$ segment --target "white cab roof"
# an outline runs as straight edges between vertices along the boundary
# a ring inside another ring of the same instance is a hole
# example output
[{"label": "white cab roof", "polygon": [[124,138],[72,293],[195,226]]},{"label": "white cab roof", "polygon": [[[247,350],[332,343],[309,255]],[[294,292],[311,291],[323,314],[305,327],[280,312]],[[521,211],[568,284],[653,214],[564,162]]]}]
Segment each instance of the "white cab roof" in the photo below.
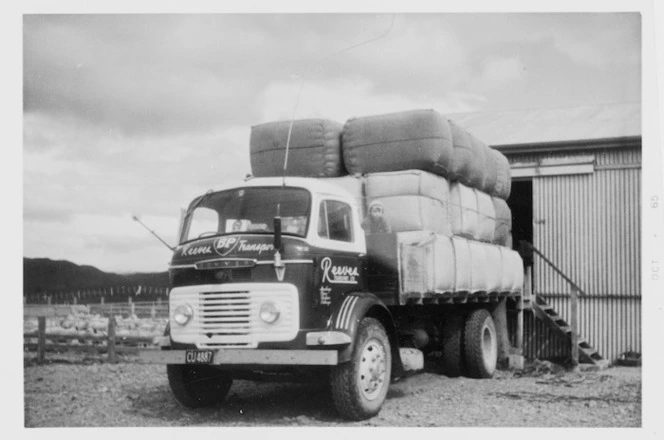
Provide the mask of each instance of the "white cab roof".
[{"label": "white cab roof", "polygon": [[238,181],[213,187],[211,191],[216,192],[230,189],[239,188],[269,186],[278,187],[283,185],[285,179],[285,186],[290,187],[297,187],[304,188],[315,194],[321,194],[346,198],[353,199],[353,195],[343,188],[330,182],[334,180],[327,178],[323,180],[313,177],[309,178],[301,177],[287,177],[284,179],[280,177],[258,177],[252,178],[245,181]]}]

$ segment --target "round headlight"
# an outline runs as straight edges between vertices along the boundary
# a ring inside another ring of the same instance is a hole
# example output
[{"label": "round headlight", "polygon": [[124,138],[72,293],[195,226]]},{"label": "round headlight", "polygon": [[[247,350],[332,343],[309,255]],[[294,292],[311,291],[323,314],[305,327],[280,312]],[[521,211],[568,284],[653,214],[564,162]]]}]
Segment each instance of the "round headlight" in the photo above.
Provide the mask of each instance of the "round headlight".
[{"label": "round headlight", "polygon": [[280,312],[275,304],[271,302],[266,302],[261,305],[260,310],[260,317],[265,323],[271,324],[275,323],[278,319],[280,315]]},{"label": "round headlight", "polygon": [[181,324],[179,325],[184,325],[189,322],[189,320],[193,317],[194,313],[192,308],[189,304],[185,304],[179,306],[175,309],[173,317],[176,323]]}]

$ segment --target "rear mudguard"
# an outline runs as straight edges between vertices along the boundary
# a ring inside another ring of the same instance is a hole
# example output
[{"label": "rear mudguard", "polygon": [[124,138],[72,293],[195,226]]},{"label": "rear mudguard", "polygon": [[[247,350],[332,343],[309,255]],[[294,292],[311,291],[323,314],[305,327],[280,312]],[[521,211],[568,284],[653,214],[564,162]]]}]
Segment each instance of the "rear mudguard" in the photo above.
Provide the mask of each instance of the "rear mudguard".
[{"label": "rear mudguard", "polygon": [[371,317],[376,319],[381,322],[387,333],[390,343],[392,355],[392,367],[393,377],[397,377],[403,375],[403,368],[399,351],[397,333],[392,316],[386,306],[379,298],[372,294],[367,292],[353,292],[346,295],[343,301],[338,306],[330,318],[330,330],[340,331],[348,334],[351,338],[351,344],[343,350],[339,352],[338,359],[339,363],[343,363],[350,360],[356,341],[356,334],[361,320],[366,317]]}]

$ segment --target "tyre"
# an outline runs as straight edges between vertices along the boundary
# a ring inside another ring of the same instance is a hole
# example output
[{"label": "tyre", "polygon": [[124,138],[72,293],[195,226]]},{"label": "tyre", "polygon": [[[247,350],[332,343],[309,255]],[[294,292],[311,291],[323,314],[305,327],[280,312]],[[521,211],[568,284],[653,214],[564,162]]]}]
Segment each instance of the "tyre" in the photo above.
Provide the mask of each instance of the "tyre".
[{"label": "tyre", "polygon": [[495,371],[497,362],[497,336],[495,326],[492,318],[489,312],[483,308],[472,312],[466,320],[464,334],[464,348],[466,365],[469,377],[476,378],[488,378],[492,377]]},{"label": "tyre", "polygon": [[465,369],[463,351],[463,337],[464,317],[459,315],[452,315],[447,318],[443,327],[442,348],[442,361],[443,373],[449,377],[459,377],[465,373]]},{"label": "tyre", "polygon": [[232,379],[228,373],[213,367],[207,366],[173,365],[167,365],[167,374],[170,387],[174,396],[179,403],[186,407],[195,408],[212,406],[224,400],[229,391],[232,384]]},{"label": "tyre", "polygon": [[391,375],[391,364],[392,360],[390,344],[384,328],[379,321],[373,318],[365,318],[360,322],[357,334],[356,341],[350,361],[336,366],[332,371],[330,378],[332,398],[336,409],[342,417],[351,420],[365,420],[378,414],[386,397],[389,387]]}]

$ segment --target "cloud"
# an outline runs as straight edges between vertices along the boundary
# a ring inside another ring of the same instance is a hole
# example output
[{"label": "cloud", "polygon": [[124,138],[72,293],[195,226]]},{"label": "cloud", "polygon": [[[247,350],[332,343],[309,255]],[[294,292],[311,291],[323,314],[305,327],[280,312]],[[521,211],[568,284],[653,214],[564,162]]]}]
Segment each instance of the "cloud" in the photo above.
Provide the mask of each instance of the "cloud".
[{"label": "cloud", "polygon": [[24,61],[23,176],[24,238],[26,255],[57,257],[104,267],[139,266],[158,268],[153,262],[169,260],[158,242],[148,245],[130,214],[167,220],[166,230],[178,221],[179,209],[207,189],[241,178],[249,171],[249,127],[270,120],[289,119],[293,114],[302,78],[304,82],[295,118],[320,117],[344,122],[349,117],[431,107],[444,114],[495,109],[576,105],[636,99],[640,96],[640,15],[634,14],[329,14],[24,15]]},{"label": "cloud", "polygon": [[[155,134],[163,136],[178,133],[210,131],[230,123],[251,119],[255,106],[252,102],[254,76],[241,76],[241,69],[251,64],[252,46],[260,43],[260,39],[242,43],[247,52],[241,53],[236,40],[235,26],[223,26],[225,21],[196,30],[187,19],[179,20],[173,16],[26,16],[24,23],[24,104],[26,113],[41,112],[76,117],[89,123],[127,134]],[[197,48],[185,43],[211,40],[222,43],[214,47],[207,44]],[[213,63],[206,61],[212,58],[220,60]],[[182,36],[183,29],[191,34]]]},{"label": "cloud", "polygon": [[[99,129],[83,128],[70,120],[61,121],[41,115],[28,115],[24,120],[25,137],[28,141],[24,153],[24,205],[28,215],[45,209],[52,213],[58,212],[61,219],[73,213],[93,213],[113,215],[118,212],[132,212],[152,214],[173,214],[195,196],[214,186],[242,178],[250,169],[248,155],[249,127],[230,127],[226,130],[195,136],[163,138],[128,138]],[[51,127],[50,132],[56,135],[40,135],[37,147],[30,147],[31,133],[42,132],[42,127]]]},{"label": "cloud", "polygon": [[[25,257],[39,257],[47,255],[51,258],[64,259],[82,264],[89,264],[107,271],[125,271],[129,270],[140,271],[165,270],[170,259],[170,251],[148,232],[132,220],[129,215],[113,215],[82,214],[74,216],[69,224],[59,224],[48,221],[26,220],[25,229],[31,232],[24,234]],[[178,217],[144,216],[141,220],[168,242],[175,245]]]},{"label": "cloud", "polygon": [[[324,83],[309,84],[305,82],[297,104],[296,119],[311,118],[327,118],[343,123],[350,117],[389,113],[411,109],[432,108],[444,113],[456,113],[475,110],[485,100],[484,96],[467,93],[453,93],[438,95],[422,95],[410,97],[395,93],[377,93],[370,82],[362,80],[354,81],[332,81]],[[292,117],[301,84],[294,82],[274,82],[269,85],[262,96],[262,121],[279,120],[287,120]]]}]

